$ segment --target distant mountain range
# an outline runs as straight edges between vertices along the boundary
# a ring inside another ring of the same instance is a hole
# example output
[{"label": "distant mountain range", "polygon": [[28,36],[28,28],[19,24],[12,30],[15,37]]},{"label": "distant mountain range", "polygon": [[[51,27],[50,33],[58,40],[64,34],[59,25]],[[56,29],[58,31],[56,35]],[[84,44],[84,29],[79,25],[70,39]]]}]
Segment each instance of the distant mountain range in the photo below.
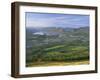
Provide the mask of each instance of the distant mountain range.
[{"label": "distant mountain range", "polygon": [[34,27],[36,28],[31,27],[27,27],[26,30],[27,33],[33,33],[31,34],[40,35],[38,34],[43,35],[58,35],[64,32],[69,31],[82,30],[80,31],[89,30],[89,27],[86,27],[74,28],[60,27],[41,27],[43,28],[39,27]]},{"label": "distant mountain range", "polygon": [[47,43],[53,44],[54,43],[66,43],[77,42],[75,43],[80,42],[84,44],[88,44],[89,38],[89,27],[85,27],[75,28],[61,28],[51,27],[47,27],[45,28],[26,28],[26,44],[28,47],[32,47],[34,45],[43,45]]}]

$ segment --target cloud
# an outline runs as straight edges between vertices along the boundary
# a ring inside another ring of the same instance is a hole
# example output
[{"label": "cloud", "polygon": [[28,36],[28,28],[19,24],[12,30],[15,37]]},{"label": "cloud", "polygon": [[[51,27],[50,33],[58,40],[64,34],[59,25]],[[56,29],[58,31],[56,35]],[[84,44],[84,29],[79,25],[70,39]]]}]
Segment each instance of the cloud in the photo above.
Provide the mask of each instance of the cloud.
[{"label": "cloud", "polygon": [[26,20],[26,26],[29,27],[47,27],[51,25],[52,26],[50,22],[45,19],[40,19],[32,20],[34,19],[30,19]]},{"label": "cloud", "polygon": [[69,14],[65,14],[67,15],[63,14],[49,14],[41,13],[43,14],[39,13],[30,13],[32,14],[28,13],[27,12],[26,19],[26,27],[83,27],[81,26],[85,27],[83,26],[89,26],[89,16],[87,15],[77,15],[71,14],[73,15]]}]

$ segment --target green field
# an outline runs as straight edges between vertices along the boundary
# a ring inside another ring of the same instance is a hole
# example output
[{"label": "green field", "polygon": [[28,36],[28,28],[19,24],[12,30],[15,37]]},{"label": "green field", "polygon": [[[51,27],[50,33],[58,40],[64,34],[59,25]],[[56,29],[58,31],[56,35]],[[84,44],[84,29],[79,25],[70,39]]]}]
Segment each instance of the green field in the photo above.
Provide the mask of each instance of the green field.
[{"label": "green field", "polygon": [[89,64],[89,36],[88,29],[87,27],[85,28],[73,29],[69,31],[63,31],[62,33],[61,31],[59,35],[32,35],[32,33],[31,32],[27,32],[26,43],[26,45],[28,45],[32,47],[27,47],[26,50],[26,65],[27,67],[42,66],[53,66],[58,65],[62,66],[69,65],[76,65]]},{"label": "green field", "polygon": [[60,45],[58,46],[59,45],[50,47],[45,46],[47,47],[41,47],[40,49],[40,47],[33,49],[33,54],[30,55],[30,57],[31,57],[29,61],[27,59],[27,64],[26,66],[47,66],[51,65],[49,66],[56,65],[74,65],[78,64],[76,65],[83,64],[89,64],[89,55],[88,48],[85,46],[72,46]]}]

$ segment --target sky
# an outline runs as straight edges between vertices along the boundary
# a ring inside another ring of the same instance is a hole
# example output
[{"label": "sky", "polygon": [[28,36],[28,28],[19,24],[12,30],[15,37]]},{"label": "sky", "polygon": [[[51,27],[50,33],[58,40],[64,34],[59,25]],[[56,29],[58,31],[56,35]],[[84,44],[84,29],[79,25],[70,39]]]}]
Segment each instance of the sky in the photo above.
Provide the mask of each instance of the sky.
[{"label": "sky", "polygon": [[26,27],[62,27],[75,28],[84,27],[88,26],[89,28],[89,15],[84,15],[70,14],[63,14],[49,13],[37,13],[31,12],[27,12],[25,13]]}]

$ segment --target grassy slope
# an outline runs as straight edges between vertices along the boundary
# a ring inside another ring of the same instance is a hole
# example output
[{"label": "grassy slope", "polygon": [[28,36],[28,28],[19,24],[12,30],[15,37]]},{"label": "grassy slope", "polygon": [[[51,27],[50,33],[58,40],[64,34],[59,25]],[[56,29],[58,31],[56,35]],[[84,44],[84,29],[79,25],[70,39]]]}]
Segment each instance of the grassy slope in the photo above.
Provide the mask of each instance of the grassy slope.
[{"label": "grassy slope", "polygon": [[[32,45],[32,48],[27,49],[26,60],[26,65],[29,66],[41,66],[58,65],[69,65],[84,64],[88,64],[89,62],[89,57],[88,40],[88,29],[86,28],[87,29],[79,28],[81,29],[76,29],[73,31],[67,31],[63,33],[61,33],[62,35],[62,37],[56,37],[50,36],[52,37],[46,36],[34,36],[31,34],[32,35],[26,37],[29,37],[29,40],[27,40],[27,43],[31,43],[29,44]],[[47,37],[49,41],[47,42],[50,44],[46,45],[44,44],[46,41],[46,37]],[[70,35],[74,36],[78,36],[76,37],[70,37]]]},{"label": "grassy slope", "polygon": [[81,61],[83,60],[79,61],[75,61],[63,62],[65,61],[61,62],[36,62],[30,63],[25,66],[30,67],[35,67],[38,66],[36,67],[47,66],[65,66],[74,65],[78,65],[89,64],[89,62],[90,61],[86,60]]},{"label": "grassy slope", "polygon": [[36,66],[54,66],[58,65],[58,66],[73,65],[88,64],[89,64],[89,60],[88,56],[89,56],[88,52],[87,47],[83,46],[77,46],[73,47],[73,46],[68,47],[65,45],[60,45],[58,46],[59,45],[45,48],[44,49],[45,52],[43,53],[39,52],[41,53],[41,57],[38,56],[37,59],[41,59],[41,61],[39,61],[37,60],[32,62],[31,60],[31,62],[27,62],[26,66],[30,67],[33,66],[33,67]]}]

